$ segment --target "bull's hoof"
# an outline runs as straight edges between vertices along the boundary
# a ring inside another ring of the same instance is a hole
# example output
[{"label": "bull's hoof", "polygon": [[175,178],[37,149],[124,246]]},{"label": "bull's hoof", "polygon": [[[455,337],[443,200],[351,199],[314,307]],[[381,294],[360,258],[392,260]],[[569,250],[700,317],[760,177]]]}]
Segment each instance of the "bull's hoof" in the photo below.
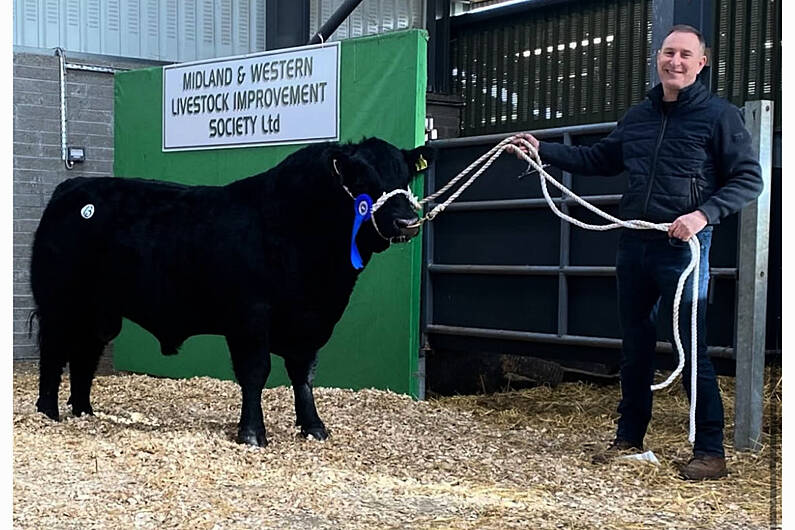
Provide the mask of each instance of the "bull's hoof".
[{"label": "bull's hoof", "polygon": [[45,414],[46,416],[55,421],[59,421],[59,413],[57,403],[46,403],[41,398],[37,400],[36,405],[37,411]]},{"label": "bull's hoof", "polygon": [[242,429],[238,431],[237,440],[238,443],[258,447],[265,447],[268,443],[264,430],[262,431],[256,431],[249,429]]},{"label": "bull's hoof", "polygon": [[94,412],[90,402],[82,402],[82,403],[78,400],[73,400],[71,396],[66,403],[71,405],[74,416],[79,417],[85,414],[90,416],[94,416]]},{"label": "bull's hoof", "polygon": [[89,404],[80,406],[78,405],[72,405],[72,409],[74,416],[79,417],[85,414],[90,416],[94,416],[94,412],[92,406]]},{"label": "bull's hoof", "polygon": [[309,438],[310,436],[316,440],[321,441],[325,440],[330,436],[323,424],[318,425],[320,426],[301,427],[301,433],[304,438]]}]

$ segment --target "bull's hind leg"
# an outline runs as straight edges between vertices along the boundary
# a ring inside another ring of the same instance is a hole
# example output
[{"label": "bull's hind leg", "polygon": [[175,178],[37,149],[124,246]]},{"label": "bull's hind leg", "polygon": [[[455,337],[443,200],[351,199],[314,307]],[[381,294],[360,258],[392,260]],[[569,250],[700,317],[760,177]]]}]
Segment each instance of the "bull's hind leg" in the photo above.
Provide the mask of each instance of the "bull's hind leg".
[{"label": "bull's hind leg", "polygon": [[300,426],[302,435],[311,436],[318,440],[324,440],[328,438],[328,433],[317,412],[313,396],[312,385],[316,363],[316,352],[307,357],[293,357],[285,358],[285,366],[292,383],[295,401],[296,425]]},{"label": "bull's hind leg", "polygon": [[70,352],[69,366],[71,395],[66,404],[71,404],[74,416],[79,416],[83,414],[94,415],[90,400],[90,392],[99,359],[106,344],[99,340],[86,340]]},{"label": "bull's hind leg", "polygon": [[58,334],[52,320],[40,313],[38,339],[40,357],[39,364],[39,394],[36,404],[37,411],[41,412],[55,421],[59,421],[58,396],[61,378],[66,361],[65,348],[68,344],[66,339]]},{"label": "bull's hind leg", "polygon": [[270,356],[265,341],[253,339],[246,337],[233,337],[227,336],[227,342],[230,351],[234,372],[242,392],[242,407],[237,439],[239,443],[262,447],[267,445],[261,402],[262,391],[270,371]]},{"label": "bull's hind leg", "polygon": [[71,405],[74,416],[80,416],[84,414],[93,415],[93,410],[90,399],[90,392],[99,360],[107,343],[119,333],[122,325],[121,318],[118,314],[105,308],[105,310],[98,310],[94,317],[86,316],[80,319],[84,324],[79,332],[77,327],[73,328],[73,333],[76,338],[71,343],[71,348],[68,353],[70,377],[71,395],[67,403]]}]

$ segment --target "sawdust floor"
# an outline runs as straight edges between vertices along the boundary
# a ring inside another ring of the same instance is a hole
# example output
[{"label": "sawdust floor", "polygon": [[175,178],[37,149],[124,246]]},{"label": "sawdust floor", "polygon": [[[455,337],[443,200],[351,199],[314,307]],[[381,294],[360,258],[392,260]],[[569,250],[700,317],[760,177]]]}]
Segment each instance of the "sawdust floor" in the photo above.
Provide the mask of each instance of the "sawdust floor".
[{"label": "sawdust floor", "polygon": [[[768,528],[780,512],[780,448],[766,433],[764,449],[757,453],[739,453],[727,448],[730,476],[718,482],[691,483],[679,480],[674,463],[688,459],[687,404],[680,386],[656,394],[654,420],[646,441],[662,464],[626,461],[600,466],[590,464],[593,451],[606,445],[612,437],[619,387],[573,383],[491,395],[450,397],[420,402],[387,391],[316,388],[316,404],[333,437],[323,443],[303,439],[295,433],[292,391],[285,387],[265,390],[263,402],[270,445],[263,449],[245,447],[233,442],[239,411],[239,390],[236,383],[205,378],[174,380],[125,374],[99,376],[92,391],[96,417],[75,418],[66,410],[68,376],[61,388],[62,422],[54,423],[34,411],[38,376],[32,369],[15,368],[13,416],[14,451],[13,520],[14,528],[286,528],[472,528],[743,528]],[[765,431],[769,425],[769,412],[780,418],[780,377],[767,373]],[[733,378],[720,378],[726,406],[727,445],[732,445]],[[771,497],[778,499],[771,513]]]}]

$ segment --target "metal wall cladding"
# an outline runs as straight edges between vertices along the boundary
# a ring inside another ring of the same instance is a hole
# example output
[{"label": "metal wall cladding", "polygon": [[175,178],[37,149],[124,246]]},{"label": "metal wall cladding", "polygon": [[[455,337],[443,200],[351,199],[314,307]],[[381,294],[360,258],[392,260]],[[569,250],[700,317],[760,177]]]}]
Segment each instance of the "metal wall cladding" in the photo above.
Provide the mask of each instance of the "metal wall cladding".
[{"label": "metal wall cladding", "polygon": [[774,100],[775,121],[777,131],[781,125],[781,68],[782,1],[772,0],[737,0],[732,2],[724,1],[717,2],[716,24],[712,57],[712,86],[716,93],[740,106],[746,101],[767,99]]},{"label": "metal wall cladding", "polygon": [[[652,17],[650,0],[591,0],[529,9],[524,14],[493,18],[482,24],[458,24],[454,17],[451,35],[451,74],[453,91],[464,98],[466,105],[461,128],[463,136],[527,129],[534,129],[618,120],[630,105],[642,99],[649,86],[649,73],[654,67],[651,47]],[[710,62],[713,90],[739,106],[750,100],[769,99],[775,101],[776,128],[780,130],[781,104],[781,36],[782,2],[774,0],[715,1],[715,23]]]},{"label": "metal wall cladding", "polygon": [[466,136],[509,131],[611,121],[618,119],[629,106],[643,98],[648,88],[652,31],[650,0],[600,0],[567,3],[531,9],[522,14],[493,18],[479,25],[453,22],[451,41],[452,90],[463,97],[466,104],[462,122],[462,135]]},{"label": "metal wall cladding", "polygon": [[[332,35],[329,40],[340,40],[348,38],[377,34],[393,30],[425,27],[425,2],[421,0],[364,0],[339,27]],[[344,2],[344,0],[310,0],[310,19],[309,23],[310,35],[316,33],[320,28]]]},{"label": "metal wall cladding", "polygon": [[41,48],[61,47],[68,51],[174,62],[179,62],[252,53],[265,50],[265,0],[14,0],[14,45]]}]

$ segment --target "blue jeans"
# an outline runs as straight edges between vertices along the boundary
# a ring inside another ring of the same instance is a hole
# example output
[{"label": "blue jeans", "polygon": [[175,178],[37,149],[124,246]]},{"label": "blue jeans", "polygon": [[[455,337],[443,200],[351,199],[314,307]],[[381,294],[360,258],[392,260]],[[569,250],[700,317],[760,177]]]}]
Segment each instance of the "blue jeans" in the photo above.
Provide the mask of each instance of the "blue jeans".
[{"label": "blue jeans", "polygon": [[[661,318],[666,331],[666,337],[677,351],[673,340],[672,315],[673,301],[679,277],[691,260],[690,246],[685,242],[665,237],[650,239],[627,233],[621,233],[617,254],[617,280],[619,313],[623,334],[621,369],[622,398],[618,407],[620,418],[618,422],[617,437],[641,447],[652,412],[652,393],[649,386],[653,384],[657,317]],[[713,228],[708,226],[697,235],[701,245],[697,325],[697,386],[695,455],[723,456],[723,406],[713,365],[707,353],[706,332],[706,313],[709,272],[709,252]],[[685,368],[681,375],[688,398],[690,397],[690,368],[692,280],[688,279],[683,290],[680,308],[680,338],[685,354]]]}]

